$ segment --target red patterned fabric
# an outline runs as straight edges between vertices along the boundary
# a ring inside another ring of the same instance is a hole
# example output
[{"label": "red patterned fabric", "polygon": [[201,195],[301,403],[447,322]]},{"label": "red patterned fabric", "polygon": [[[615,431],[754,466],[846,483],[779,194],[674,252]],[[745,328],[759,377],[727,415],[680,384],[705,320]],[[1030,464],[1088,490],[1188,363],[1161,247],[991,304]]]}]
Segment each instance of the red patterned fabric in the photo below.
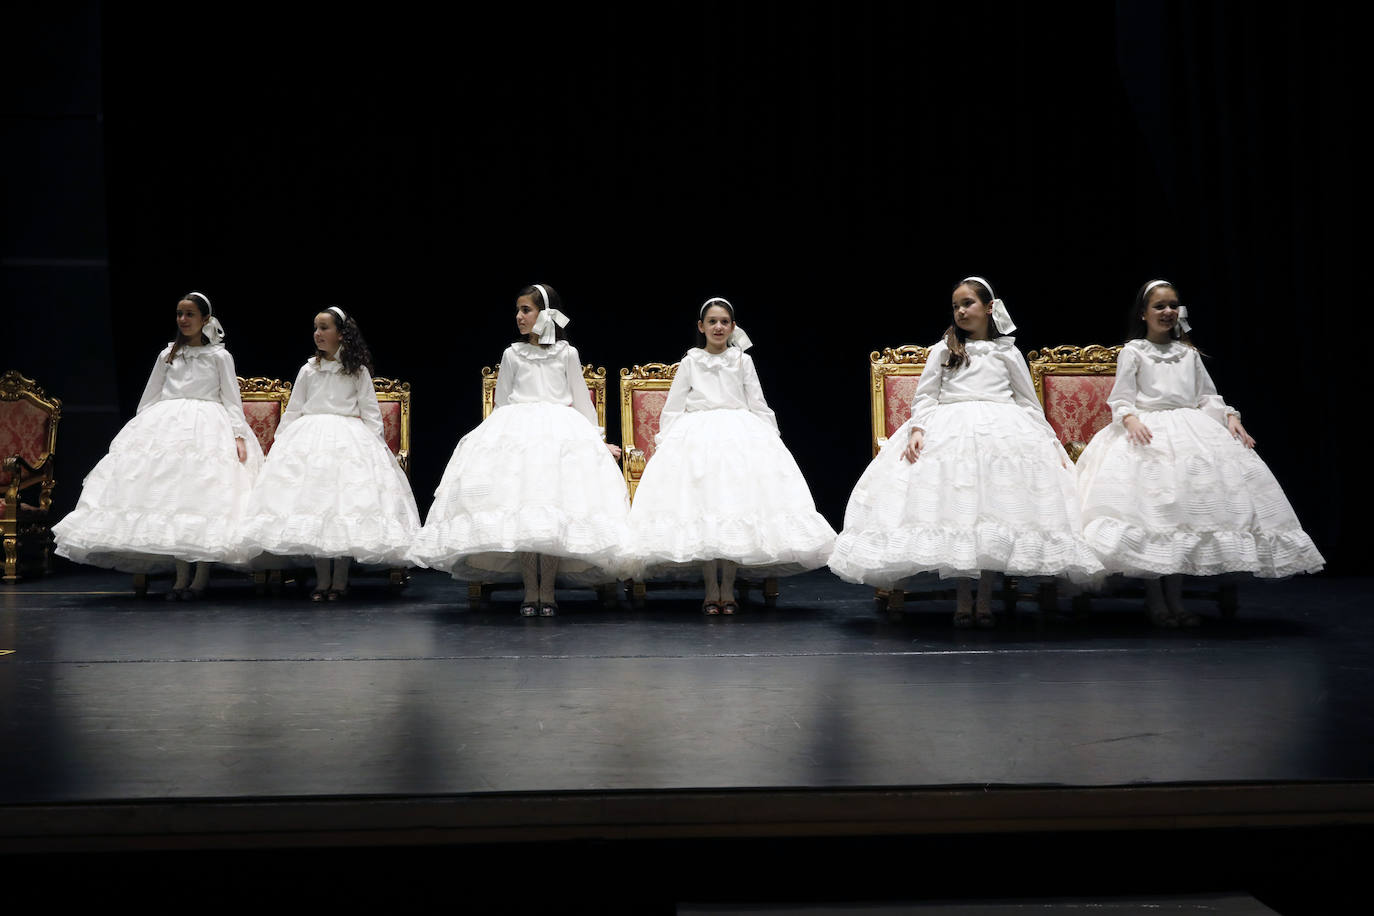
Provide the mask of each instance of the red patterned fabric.
[{"label": "red patterned fabric", "polygon": [[1047,374],[1043,377],[1046,417],[1063,444],[1076,443],[1085,444],[1091,440],[1094,434],[1111,423],[1112,415],[1107,400],[1115,380],[1113,375],[1091,376],[1059,376]]},{"label": "red patterned fabric", "polygon": [[[0,459],[18,454],[33,466],[43,459],[47,438],[49,417],[46,411],[31,402],[22,399],[14,401],[0,401]],[[9,483],[9,474],[0,469],[0,483]]]},{"label": "red patterned fabric", "polygon": [[884,390],[886,434],[888,437],[910,418],[912,401],[919,379],[919,375],[891,375],[886,377]]},{"label": "red patterned fabric", "polygon": [[633,444],[644,453],[646,460],[653,455],[655,449],[654,438],[658,434],[660,416],[668,395],[666,390],[634,390],[632,394]]},{"label": "red patterned fabric", "polygon": [[401,447],[401,403],[397,401],[379,401],[385,440],[393,454],[399,454]]},{"label": "red patterned fabric", "polygon": [[270,400],[243,400],[243,406],[245,417],[249,427],[257,438],[264,455],[269,453],[279,424],[282,405],[276,399]]}]

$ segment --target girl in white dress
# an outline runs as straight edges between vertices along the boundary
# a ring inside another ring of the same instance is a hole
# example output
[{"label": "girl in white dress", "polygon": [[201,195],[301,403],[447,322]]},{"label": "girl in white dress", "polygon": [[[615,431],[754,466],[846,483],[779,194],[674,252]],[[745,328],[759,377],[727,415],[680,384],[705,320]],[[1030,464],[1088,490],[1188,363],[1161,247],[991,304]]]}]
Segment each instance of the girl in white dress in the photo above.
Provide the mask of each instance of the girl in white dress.
[{"label": "girl in white dress", "polygon": [[689,350],[680,362],[661,413],[656,448],[643,473],[630,512],[631,543],[635,561],[647,568],[647,576],[672,568],[700,568],[705,583],[704,614],[735,614],[734,581],[739,568],[761,577],[788,576],[824,566],[834,544],[835,532],[817,511],[804,477],[781,439],[773,411],[767,405],[748,349],[752,343],[735,323],[733,305],[715,297],[701,306],[698,323],[699,347]]},{"label": "girl in white dress", "polygon": [[417,564],[446,571],[457,579],[483,582],[522,581],[524,588],[521,616],[554,616],[556,577],[594,586],[617,579],[622,566],[628,498],[624,480],[611,457],[619,458],[620,448],[604,443],[577,350],[563,337],[568,318],[562,313],[559,293],[544,283],[522,288],[516,299],[516,325],[521,338],[506,349],[500,363],[492,414],[458,442],[411,553]]},{"label": "girl in white dress", "polygon": [[1201,620],[1181,604],[1182,575],[1207,576],[1241,572],[1271,578],[1321,570],[1324,562],[1270,471],[1254,450],[1254,441],[1241,424],[1239,413],[1223,402],[1190,339],[1187,312],[1169,281],[1153,280],[1139,289],[1131,312],[1132,338],[1122,349],[1109,401],[1114,422],[1097,433],[1081,455],[1077,467],[1085,535],[1109,572],[1144,578],[1151,621],[1163,627],[1196,626]]},{"label": "girl in white dress", "polygon": [[[994,626],[990,600],[995,573],[1032,577],[1064,577],[1083,582],[1101,574],[1102,567],[1082,537],[1074,479],[1066,454],[1044,416],[1024,360],[1008,334],[1016,329],[1005,307],[982,277],[963,280],[953,291],[953,325],[931,350],[914,395],[911,416],[892,436],[859,480],[852,494],[830,566],[844,580],[893,589],[913,574],[933,571],[958,581],[955,627]],[[978,579],[976,608],[971,580]]]},{"label": "girl in white dress", "polygon": [[347,595],[350,561],[369,565],[406,566],[408,549],[419,527],[418,510],[407,478],[387,445],[371,373],[372,358],[357,322],[336,305],[315,315],[313,332],[316,354],[301,367],[276,431],[271,451],[254,490],[241,531],[242,544],[249,553],[313,558],[317,579],[312,601],[341,600]]},{"label": "girl in white dress", "polygon": [[262,460],[261,450],[244,417],[233,359],[221,342],[225,332],[205,295],[193,291],[176,303],[177,338],[159,353],[135,415],[113,439],[108,453],[86,477],[77,507],[53,528],[57,553],[76,562],[139,573],[176,569],[168,600],[196,600],[204,594],[213,562],[242,563],[249,558],[236,546],[236,527]]}]

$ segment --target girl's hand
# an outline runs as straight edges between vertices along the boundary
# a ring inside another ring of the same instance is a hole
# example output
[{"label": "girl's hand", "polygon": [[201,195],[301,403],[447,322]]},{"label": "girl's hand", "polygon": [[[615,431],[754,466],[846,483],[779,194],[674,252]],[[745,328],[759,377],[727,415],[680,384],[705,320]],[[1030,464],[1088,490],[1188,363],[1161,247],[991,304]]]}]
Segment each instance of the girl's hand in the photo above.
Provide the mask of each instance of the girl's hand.
[{"label": "girl's hand", "polygon": [[1233,414],[1228,417],[1228,429],[1233,437],[1242,443],[1247,449],[1254,449],[1255,445],[1255,440],[1246,432],[1237,415]]},{"label": "girl's hand", "polygon": [[244,439],[240,437],[235,439],[236,445],[236,449],[238,461],[241,463],[246,463],[247,455],[247,451]]},{"label": "girl's hand", "polygon": [[1135,444],[1143,446],[1150,444],[1152,437],[1150,430],[1134,415],[1129,415],[1123,419],[1123,424],[1127,431],[1129,441]]},{"label": "girl's hand", "polygon": [[619,461],[622,454],[621,448],[615,444],[607,443],[607,447],[610,453],[615,460]]},{"label": "girl's hand", "polygon": [[910,433],[907,445],[903,452],[903,458],[910,463],[915,463],[918,458],[923,447],[923,430],[913,428]]}]

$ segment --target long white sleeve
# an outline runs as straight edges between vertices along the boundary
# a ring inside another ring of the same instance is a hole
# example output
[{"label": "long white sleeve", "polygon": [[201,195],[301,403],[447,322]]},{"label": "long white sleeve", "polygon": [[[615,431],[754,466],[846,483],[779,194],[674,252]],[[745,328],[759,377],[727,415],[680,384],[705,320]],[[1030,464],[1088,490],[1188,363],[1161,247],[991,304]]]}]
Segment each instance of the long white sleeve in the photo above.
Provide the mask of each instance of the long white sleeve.
[{"label": "long white sleeve", "polygon": [[503,353],[498,370],[498,375],[494,395],[494,408],[499,408],[508,404],[515,385],[515,358],[512,350],[508,348]]},{"label": "long white sleeve", "polygon": [[158,356],[135,413],[141,413],[148,407],[160,400],[168,369],[166,358],[171,348],[167,347]]},{"label": "long white sleeve", "polygon": [[1121,351],[1118,356],[1115,380],[1107,401],[1112,411],[1112,423],[1122,423],[1127,416],[1136,414],[1138,410],[1136,403],[1138,391],[1138,373],[1140,357],[1136,350],[1126,345]]},{"label": "long white sleeve", "polygon": [[1229,417],[1233,415],[1239,418],[1240,412],[1226,404],[1219,394],[1213,381],[1205,367],[1199,354],[1195,352],[1194,359],[1198,400],[1197,407],[1223,425],[1227,425]]},{"label": "long white sleeve", "polygon": [[575,348],[569,346],[564,353],[564,357],[568,387],[571,393],[572,407],[584,416],[604,436],[604,428],[599,424],[598,419],[582,369],[579,355]]},{"label": "long white sleeve", "polygon": [[1013,347],[997,351],[1002,357],[1008,368],[1008,374],[1015,403],[1033,417],[1037,424],[1042,427],[1048,437],[1052,439],[1058,444],[1058,438],[1045,416],[1043,407],[1035,393],[1033,382],[1025,359],[1018,349]]},{"label": "long white sleeve", "polygon": [[274,435],[279,437],[291,423],[302,415],[302,409],[309,396],[309,379],[311,375],[308,363],[300,369],[293,385],[288,403],[279,421]]},{"label": "long white sleeve", "polygon": [[775,415],[765,400],[753,361],[747,354],[743,354],[741,361],[745,399],[749,410],[770,426],[775,432],[779,431]]},{"label": "long white sleeve", "polygon": [[687,396],[692,386],[691,360],[685,357],[679,363],[659,418],[659,431],[655,438],[655,444],[661,442],[663,436],[675,421],[685,412]]},{"label": "long white sleeve", "polygon": [[372,376],[366,366],[361,366],[356,376],[356,397],[360,416],[365,426],[376,435],[385,444],[385,433],[379,405]]},{"label": "long white sleeve", "polygon": [[219,394],[221,403],[228,413],[234,437],[246,440],[250,433],[243,409],[240,390],[237,379],[233,358],[227,350],[221,350],[216,355],[220,378]]},{"label": "long white sleeve", "polygon": [[931,414],[938,405],[945,370],[943,365],[948,356],[948,349],[943,341],[930,348],[924,368],[920,376],[913,396],[909,426],[915,429],[925,430]]}]

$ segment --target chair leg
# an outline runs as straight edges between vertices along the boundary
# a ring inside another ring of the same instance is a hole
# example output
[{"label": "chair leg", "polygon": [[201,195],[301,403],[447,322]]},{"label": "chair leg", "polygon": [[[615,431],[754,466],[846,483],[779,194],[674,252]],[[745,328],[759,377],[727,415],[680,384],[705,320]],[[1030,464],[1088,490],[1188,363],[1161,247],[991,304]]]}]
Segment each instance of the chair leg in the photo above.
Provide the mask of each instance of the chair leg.
[{"label": "chair leg", "polygon": [[768,608],[772,608],[776,606],[777,601],[780,591],[778,580],[775,576],[771,578],[765,578],[763,586],[764,605]]},{"label": "chair leg", "polygon": [[148,590],[148,575],[141,573],[133,575],[132,585],[135,596],[139,598],[146,598]]},{"label": "chair leg", "polygon": [[17,537],[13,535],[6,535],[3,539],[4,561],[4,572],[3,581],[10,583],[19,581],[18,568],[18,550]]}]

